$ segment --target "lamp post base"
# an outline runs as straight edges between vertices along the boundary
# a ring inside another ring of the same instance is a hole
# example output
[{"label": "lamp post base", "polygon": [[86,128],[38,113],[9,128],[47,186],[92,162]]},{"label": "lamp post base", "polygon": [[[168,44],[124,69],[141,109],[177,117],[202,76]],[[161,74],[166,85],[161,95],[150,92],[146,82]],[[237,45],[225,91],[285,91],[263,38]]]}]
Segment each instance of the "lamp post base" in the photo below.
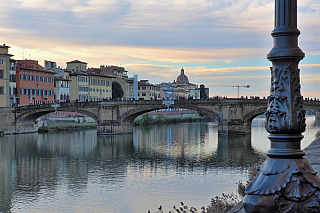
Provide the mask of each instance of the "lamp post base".
[{"label": "lamp post base", "polygon": [[243,205],[245,212],[250,213],[268,213],[272,212],[301,213],[311,213],[320,212],[320,180],[316,173],[307,159],[301,158],[292,159],[280,158],[268,158],[259,168],[258,166],[259,173],[253,182],[247,187]]}]

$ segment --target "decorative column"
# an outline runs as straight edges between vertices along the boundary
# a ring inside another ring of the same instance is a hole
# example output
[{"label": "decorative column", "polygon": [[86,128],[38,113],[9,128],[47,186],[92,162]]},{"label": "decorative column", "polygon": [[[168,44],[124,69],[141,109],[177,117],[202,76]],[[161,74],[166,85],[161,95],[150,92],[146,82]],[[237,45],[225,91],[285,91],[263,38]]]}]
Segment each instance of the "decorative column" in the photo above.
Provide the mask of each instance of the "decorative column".
[{"label": "decorative column", "polygon": [[297,28],[297,0],[275,0],[275,28],[272,33],[274,41],[274,46],[266,58],[272,62],[271,73],[271,86],[270,95],[268,98],[268,109],[266,113],[266,129],[270,134],[268,138],[271,142],[271,149],[267,152],[268,158],[258,169],[259,173],[253,182],[247,187],[243,205],[245,212],[249,213],[280,212],[301,213],[320,212],[320,181],[308,160],[302,157],[306,154],[301,149],[301,139],[304,137],[300,134],[305,131],[305,111],[302,104],[303,100],[300,91],[300,71],[298,67],[299,62],[304,58],[304,54],[298,46],[298,37],[300,32]]}]

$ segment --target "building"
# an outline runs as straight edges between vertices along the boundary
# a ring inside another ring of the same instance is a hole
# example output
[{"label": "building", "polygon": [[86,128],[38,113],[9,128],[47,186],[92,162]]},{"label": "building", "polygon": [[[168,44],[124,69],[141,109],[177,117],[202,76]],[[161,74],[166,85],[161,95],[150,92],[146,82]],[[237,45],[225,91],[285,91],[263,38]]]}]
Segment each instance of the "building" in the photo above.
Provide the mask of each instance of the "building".
[{"label": "building", "polygon": [[123,78],[127,79],[128,77],[127,72],[129,72],[124,69],[126,68],[111,65],[111,66],[100,65],[100,68],[90,68],[89,67],[88,72],[95,72],[99,74],[105,74],[103,75],[113,76],[121,78]]},{"label": "building", "polygon": [[112,80],[117,77],[111,76],[107,76],[102,74],[90,73],[89,72],[87,73],[89,76],[89,101],[99,101],[109,99],[113,98],[112,97]]},{"label": "building", "polygon": [[20,106],[24,105],[35,104],[54,103],[54,74],[56,73],[48,70],[44,70],[44,67],[38,64],[38,61],[34,60],[30,60],[24,59],[26,60],[16,60],[16,82],[18,98],[17,102]]},{"label": "building", "polygon": [[[127,72],[123,67],[113,66],[114,65],[109,66],[101,65],[100,68],[90,68],[88,69],[88,73],[94,73],[107,76],[111,76],[116,77],[112,80],[118,82],[121,86],[122,89],[124,93],[123,97],[127,97],[126,93],[127,91],[127,81],[128,77]],[[130,94],[129,95],[130,97]]]},{"label": "building", "polygon": [[10,76],[9,77],[9,98],[10,106],[16,106],[17,104],[17,100],[18,96],[17,94],[16,77],[16,60],[12,59],[10,59],[10,68],[9,72]]},{"label": "building", "polygon": [[67,62],[67,68],[65,68],[69,71],[79,71],[86,72],[87,70],[87,64],[88,63],[84,62],[78,60],[75,60]]},{"label": "building", "polygon": [[148,100],[157,100],[161,99],[160,92],[160,86],[158,85],[154,85],[148,82],[150,81],[146,80],[140,80],[138,84],[138,97],[139,99]]},{"label": "building", "polygon": [[83,102],[88,101],[89,97],[89,74],[79,71],[74,71],[66,70],[69,76],[69,80],[72,80],[69,82],[70,88],[70,101]]},{"label": "building", "polygon": [[125,95],[126,94],[125,98],[127,99],[134,100],[138,100],[138,75],[134,75],[134,77],[130,78],[129,77],[126,81],[126,91]]},{"label": "building", "polygon": [[160,86],[160,96],[165,99],[170,99],[170,100],[174,99],[174,89],[175,85],[172,83],[161,83]]},{"label": "building", "polygon": [[172,84],[173,88],[173,95],[174,99],[199,99],[200,97],[200,90],[198,89],[198,85],[190,83],[188,78],[185,74],[185,72],[183,68],[182,68],[180,74]]},{"label": "building", "polygon": [[[15,87],[14,71],[15,67],[14,63],[15,61],[10,58],[14,55],[9,54],[9,48],[11,47],[4,44],[0,46],[0,107],[8,107],[13,104],[15,96],[16,86]],[[12,77],[12,82],[10,82],[10,77]],[[14,76],[9,76],[12,74]]]},{"label": "building", "polygon": [[54,98],[55,102],[59,103],[62,102],[66,102],[70,101],[70,77],[68,72],[67,72],[63,69],[57,66],[56,62],[44,60],[44,69],[47,70],[51,71],[56,73],[54,77]]},{"label": "building", "polygon": [[184,74],[184,70],[182,67],[180,75],[178,76],[176,80],[176,84],[179,85],[189,84],[189,80],[188,77]]}]

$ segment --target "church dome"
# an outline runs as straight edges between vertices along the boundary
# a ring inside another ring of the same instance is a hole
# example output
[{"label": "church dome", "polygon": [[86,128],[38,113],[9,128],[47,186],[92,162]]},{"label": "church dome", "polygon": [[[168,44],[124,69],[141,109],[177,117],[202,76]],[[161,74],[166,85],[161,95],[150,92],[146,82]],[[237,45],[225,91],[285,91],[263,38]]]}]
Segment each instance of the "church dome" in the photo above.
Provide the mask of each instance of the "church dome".
[{"label": "church dome", "polygon": [[188,77],[184,74],[184,70],[182,67],[180,75],[177,77],[176,84],[188,84],[189,82]]}]

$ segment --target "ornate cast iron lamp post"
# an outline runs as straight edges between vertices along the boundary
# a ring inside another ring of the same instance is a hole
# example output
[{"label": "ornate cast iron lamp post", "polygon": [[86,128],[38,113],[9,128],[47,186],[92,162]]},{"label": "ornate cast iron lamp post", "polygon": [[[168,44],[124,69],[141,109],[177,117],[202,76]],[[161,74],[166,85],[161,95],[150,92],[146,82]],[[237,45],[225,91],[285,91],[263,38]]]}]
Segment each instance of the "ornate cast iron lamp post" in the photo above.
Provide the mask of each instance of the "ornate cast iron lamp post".
[{"label": "ornate cast iron lamp post", "polygon": [[300,213],[320,212],[320,181],[308,160],[303,158],[304,153],[301,149],[300,144],[303,137],[301,133],[305,131],[305,111],[302,104],[303,100],[300,91],[300,71],[298,68],[299,61],[304,58],[304,54],[298,46],[298,37],[300,32],[297,28],[297,0],[275,0],[275,28],[272,33],[274,41],[274,46],[266,58],[272,62],[271,73],[271,86],[270,95],[268,98],[268,109],[266,113],[266,129],[270,134],[268,138],[271,142],[271,149],[267,152],[268,158],[258,169],[259,173],[253,182],[248,186],[244,200],[243,207],[247,213],[281,212]]}]

